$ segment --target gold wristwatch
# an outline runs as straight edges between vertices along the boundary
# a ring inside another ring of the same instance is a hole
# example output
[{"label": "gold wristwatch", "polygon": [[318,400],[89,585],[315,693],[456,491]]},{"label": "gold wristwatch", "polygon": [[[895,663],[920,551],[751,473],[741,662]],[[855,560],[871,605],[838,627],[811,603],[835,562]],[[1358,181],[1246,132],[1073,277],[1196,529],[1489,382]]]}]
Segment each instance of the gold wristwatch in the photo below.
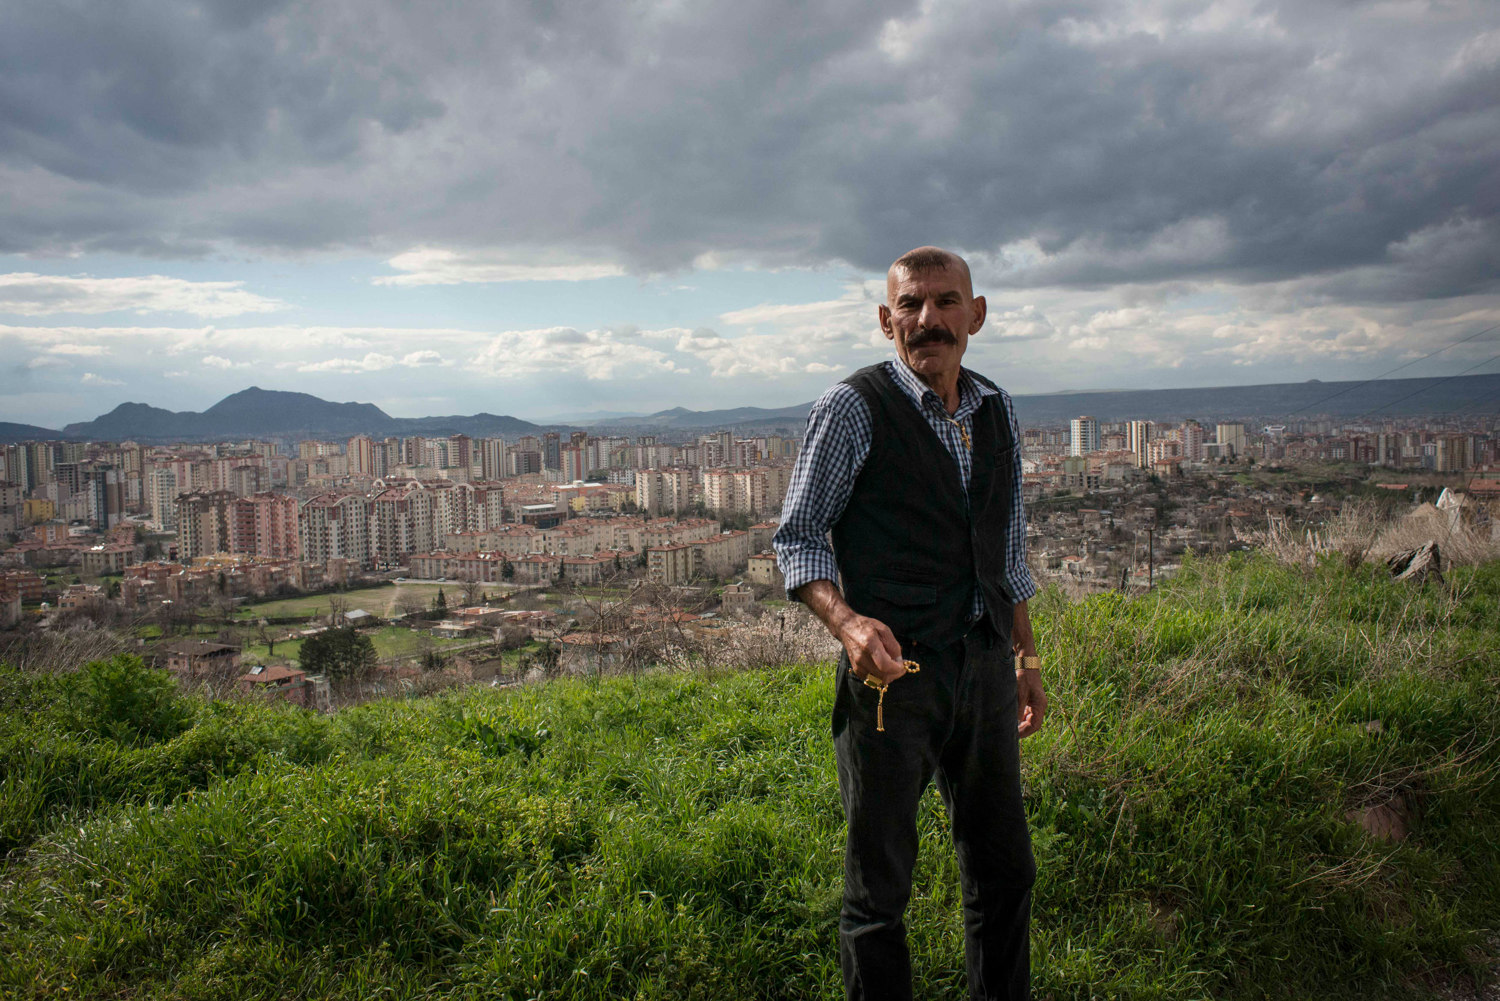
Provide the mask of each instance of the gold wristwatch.
[{"label": "gold wristwatch", "polygon": [[1039,656],[1033,655],[1028,656],[1017,653],[1015,656],[1016,670],[1039,670],[1040,664],[1040,660]]}]

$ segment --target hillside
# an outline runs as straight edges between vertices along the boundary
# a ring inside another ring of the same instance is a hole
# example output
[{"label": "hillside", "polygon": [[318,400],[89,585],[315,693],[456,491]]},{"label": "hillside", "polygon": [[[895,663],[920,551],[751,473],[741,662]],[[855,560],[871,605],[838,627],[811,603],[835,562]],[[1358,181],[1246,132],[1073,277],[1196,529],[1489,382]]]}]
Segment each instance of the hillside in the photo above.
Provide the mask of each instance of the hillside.
[{"label": "hillside", "polygon": [[[1500,392],[1500,375],[1470,375],[1450,378],[1385,379],[1368,382],[1318,382],[1190,389],[1063,393],[1013,397],[1018,418],[1023,425],[1058,425],[1084,413],[1106,421],[1133,418],[1164,420],[1194,418],[1205,421],[1257,418],[1274,423],[1298,417],[1408,416],[1422,414],[1481,414],[1494,412]],[[204,412],[175,412],[139,403],[125,403],[94,420],[66,425],[61,437],[94,440],[194,441],[253,436],[454,435],[516,437],[568,425],[539,425],[511,416],[485,413],[395,419],[369,403],[332,403],[308,394],[250,388],[228,396]],[[758,431],[801,432],[812,402],[776,409],[748,407],[698,412],[679,407],[649,415],[587,420],[593,432],[628,434],[635,431],[682,432],[728,428],[744,433]],[[0,425],[0,441],[55,437],[60,433],[26,425]]]},{"label": "hillside", "polygon": [[35,440],[45,440],[57,437],[58,431],[33,425],[7,422],[0,422],[0,443],[8,443]]},{"label": "hillside", "polygon": [[[372,704],[327,718],[255,703],[198,705],[122,663],[62,677],[0,673],[0,916],[0,995],[19,998],[818,998],[840,997],[835,952],[842,832],[829,735],[830,666],[585,680]],[[1447,586],[1407,587],[1371,566],[1282,567],[1260,556],[1187,564],[1179,578],[1141,599],[1102,594],[1072,605],[1050,592],[1033,604],[1054,709],[1043,732],[1024,744],[1025,781],[1039,867],[1033,942],[1037,997],[1430,997],[1484,968],[1500,908],[1500,718],[1497,713],[1500,564],[1452,569]],[[911,914],[918,997],[959,997],[962,979],[960,906],[941,804],[928,796]],[[1361,829],[1365,817],[1395,817],[1406,837],[1388,842]]]},{"label": "hillside", "polygon": [[124,403],[93,421],[69,424],[62,431],[63,437],[94,440],[197,441],[227,438],[299,434],[341,437],[364,433],[373,435],[464,434],[475,436],[524,434],[540,430],[539,426],[511,417],[487,413],[417,418],[392,418],[372,403],[333,403],[307,393],[267,390],[251,387],[228,396],[202,412],[175,412],[139,403]]}]

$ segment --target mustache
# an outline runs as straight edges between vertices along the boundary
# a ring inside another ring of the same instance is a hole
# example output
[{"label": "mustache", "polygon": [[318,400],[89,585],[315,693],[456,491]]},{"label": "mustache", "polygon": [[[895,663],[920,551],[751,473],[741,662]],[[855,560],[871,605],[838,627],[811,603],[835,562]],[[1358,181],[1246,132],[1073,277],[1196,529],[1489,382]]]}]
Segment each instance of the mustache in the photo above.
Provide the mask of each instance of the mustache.
[{"label": "mustache", "polygon": [[956,345],[957,340],[954,334],[945,328],[938,327],[920,329],[907,338],[906,345],[909,350],[936,343]]}]

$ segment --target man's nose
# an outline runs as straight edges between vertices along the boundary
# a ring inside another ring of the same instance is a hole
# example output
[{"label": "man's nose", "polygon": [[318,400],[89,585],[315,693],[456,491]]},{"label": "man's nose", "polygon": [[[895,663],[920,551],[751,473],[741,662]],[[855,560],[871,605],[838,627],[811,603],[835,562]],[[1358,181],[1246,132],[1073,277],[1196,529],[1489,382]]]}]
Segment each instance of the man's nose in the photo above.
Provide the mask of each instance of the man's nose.
[{"label": "man's nose", "polygon": [[941,325],[940,311],[934,301],[928,300],[923,303],[918,318],[918,329],[929,329]]}]

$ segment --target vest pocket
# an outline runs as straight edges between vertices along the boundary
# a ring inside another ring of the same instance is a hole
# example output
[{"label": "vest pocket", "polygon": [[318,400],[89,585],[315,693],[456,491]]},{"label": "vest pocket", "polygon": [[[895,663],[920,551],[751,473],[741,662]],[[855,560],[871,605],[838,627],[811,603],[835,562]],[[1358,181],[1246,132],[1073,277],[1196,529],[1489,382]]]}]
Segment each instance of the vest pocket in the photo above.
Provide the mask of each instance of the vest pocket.
[{"label": "vest pocket", "polygon": [[866,581],[865,586],[869,593],[895,605],[906,606],[918,606],[935,604],[937,600],[937,588],[933,585],[896,581],[879,578],[871,578]]}]

